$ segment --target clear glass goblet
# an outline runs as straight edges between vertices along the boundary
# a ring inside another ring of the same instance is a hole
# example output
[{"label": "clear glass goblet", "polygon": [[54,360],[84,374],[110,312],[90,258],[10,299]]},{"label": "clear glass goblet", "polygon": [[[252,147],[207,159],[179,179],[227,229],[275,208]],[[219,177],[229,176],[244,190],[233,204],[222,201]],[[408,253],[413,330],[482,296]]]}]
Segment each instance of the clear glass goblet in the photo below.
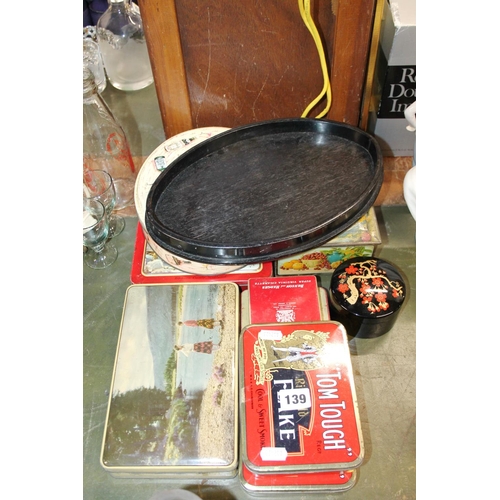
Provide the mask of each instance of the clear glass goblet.
[{"label": "clear glass goblet", "polygon": [[95,199],[102,202],[105,207],[107,213],[109,226],[108,239],[115,237],[123,231],[125,224],[123,217],[112,213],[116,203],[116,191],[113,179],[108,172],[101,170],[84,170],[83,179],[83,197],[89,199]]},{"label": "clear glass goblet", "polygon": [[87,251],[84,255],[84,260],[85,264],[94,269],[103,269],[108,267],[115,262],[118,254],[116,247],[110,243],[106,244],[108,237],[109,225],[106,210],[104,206],[100,201],[93,199],[83,199],[83,245],[87,246]]}]

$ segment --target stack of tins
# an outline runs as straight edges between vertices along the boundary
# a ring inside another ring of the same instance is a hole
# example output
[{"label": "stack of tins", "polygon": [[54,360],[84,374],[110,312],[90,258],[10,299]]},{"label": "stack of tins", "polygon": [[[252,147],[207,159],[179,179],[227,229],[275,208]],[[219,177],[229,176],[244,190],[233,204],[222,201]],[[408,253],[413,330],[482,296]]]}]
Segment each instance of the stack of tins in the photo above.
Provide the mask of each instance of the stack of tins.
[{"label": "stack of tins", "polygon": [[244,328],[240,337],[239,349],[240,361],[239,374],[240,384],[241,446],[239,475],[246,492],[259,495],[279,491],[295,491],[308,492],[319,491],[338,492],[347,490],[354,485],[357,470],[363,461],[364,449],[346,330],[341,323],[334,321],[255,324]]}]

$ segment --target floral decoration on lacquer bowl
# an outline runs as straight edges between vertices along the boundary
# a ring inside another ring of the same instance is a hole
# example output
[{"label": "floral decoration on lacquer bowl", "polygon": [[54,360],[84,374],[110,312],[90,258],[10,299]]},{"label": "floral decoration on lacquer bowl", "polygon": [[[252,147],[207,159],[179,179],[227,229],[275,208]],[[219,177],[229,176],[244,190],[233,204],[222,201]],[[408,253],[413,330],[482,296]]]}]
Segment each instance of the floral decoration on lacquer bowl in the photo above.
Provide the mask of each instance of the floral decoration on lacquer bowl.
[{"label": "floral decoration on lacquer bowl", "polygon": [[381,259],[358,257],[346,261],[338,267],[332,276],[330,288],[330,297],[333,307],[333,318],[345,323],[349,335],[364,338],[377,337],[389,331],[394,324],[406,296],[406,284],[404,278],[392,264]]}]

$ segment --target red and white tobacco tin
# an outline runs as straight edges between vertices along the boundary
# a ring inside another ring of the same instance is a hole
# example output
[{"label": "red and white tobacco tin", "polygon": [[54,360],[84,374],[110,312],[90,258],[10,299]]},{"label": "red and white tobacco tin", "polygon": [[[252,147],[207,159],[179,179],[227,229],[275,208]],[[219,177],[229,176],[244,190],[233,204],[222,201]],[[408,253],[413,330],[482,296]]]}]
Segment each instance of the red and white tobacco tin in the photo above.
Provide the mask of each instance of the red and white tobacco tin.
[{"label": "red and white tobacco tin", "polygon": [[296,492],[337,492],[346,491],[354,486],[357,473],[356,469],[349,471],[337,471],[317,472],[282,474],[253,474],[245,465],[241,464],[239,471],[239,476],[241,484],[246,491],[251,494],[267,494],[273,492],[281,492],[285,491]]},{"label": "red and white tobacco tin", "polygon": [[240,394],[242,438],[241,461],[253,474],[268,474],[323,471],[344,471],[359,467],[363,461],[364,449],[346,332],[342,324],[335,321],[257,324],[249,325],[242,331],[239,347],[240,361]]}]

